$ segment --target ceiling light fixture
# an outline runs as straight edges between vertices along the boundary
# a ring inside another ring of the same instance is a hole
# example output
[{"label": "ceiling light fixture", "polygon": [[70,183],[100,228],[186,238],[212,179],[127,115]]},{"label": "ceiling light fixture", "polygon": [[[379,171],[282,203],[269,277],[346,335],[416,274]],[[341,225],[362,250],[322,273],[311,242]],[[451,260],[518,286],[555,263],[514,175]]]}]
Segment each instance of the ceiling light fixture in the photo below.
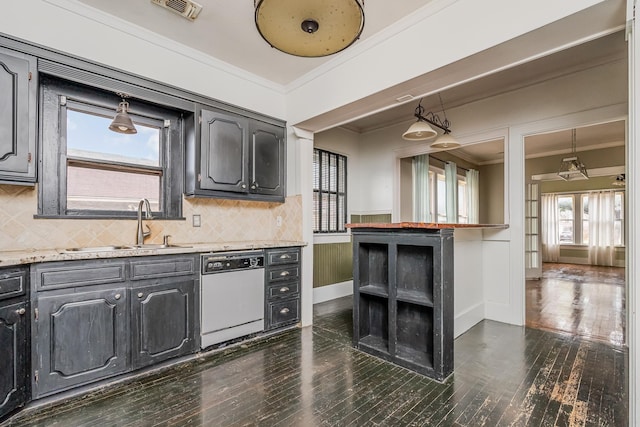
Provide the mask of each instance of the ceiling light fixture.
[{"label": "ceiling light fixture", "polygon": [[254,0],[255,16],[255,24],[260,34],[270,46],[288,54],[304,57],[321,57],[331,55],[341,51],[353,44],[361,35],[364,25],[364,0]]},{"label": "ceiling light fixture", "polygon": [[425,108],[421,106],[422,98],[415,110],[414,115],[417,119],[402,136],[405,140],[416,141],[427,140],[435,137],[439,134],[430,126],[432,125],[443,130],[444,134],[431,144],[430,148],[443,149],[450,149],[460,147],[460,143],[455,140],[451,134],[450,128],[451,124],[446,117],[440,94],[438,94],[442,109],[444,120],[441,120],[439,116],[432,112],[425,112]]},{"label": "ceiling light fixture", "polygon": [[572,155],[571,157],[563,158],[558,173],[560,178],[566,181],[582,180],[589,179],[588,173],[586,167],[579,159],[576,153],[576,129],[572,129],[572,140],[571,145]]},{"label": "ceiling light fixture", "polygon": [[116,114],[112,122],[108,128],[113,131],[118,133],[129,134],[136,134],[137,130],[134,125],[132,120],[128,114],[129,107],[129,103],[124,99],[129,97],[128,95],[121,93],[117,94],[122,98],[122,102],[119,103]]}]

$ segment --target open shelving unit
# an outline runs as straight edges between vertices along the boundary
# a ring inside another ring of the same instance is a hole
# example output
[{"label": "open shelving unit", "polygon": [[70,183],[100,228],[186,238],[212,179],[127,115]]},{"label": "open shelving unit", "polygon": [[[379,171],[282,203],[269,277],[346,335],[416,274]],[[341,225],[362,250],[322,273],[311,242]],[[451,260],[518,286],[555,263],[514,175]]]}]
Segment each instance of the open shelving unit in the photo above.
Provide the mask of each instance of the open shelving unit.
[{"label": "open shelving unit", "polygon": [[358,349],[441,381],[453,372],[453,229],[443,229],[353,228],[352,232],[354,257],[354,328],[353,345]]}]

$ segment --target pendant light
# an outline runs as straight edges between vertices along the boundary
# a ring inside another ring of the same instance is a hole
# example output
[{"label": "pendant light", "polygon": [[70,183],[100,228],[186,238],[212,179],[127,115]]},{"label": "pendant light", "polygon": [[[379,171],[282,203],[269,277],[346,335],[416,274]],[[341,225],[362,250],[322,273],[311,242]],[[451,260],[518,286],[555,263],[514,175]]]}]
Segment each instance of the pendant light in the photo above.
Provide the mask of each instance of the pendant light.
[{"label": "pendant light", "polygon": [[436,149],[451,149],[460,147],[462,145],[452,137],[450,128],[451,124],[447,119],[440,94],[438,94],[444,119],[442,121],[439,116],[432,112],[425,113],[425,109],[421,106],[422,98],[414,111],[414,115],[417,119],[402,136],[404,140],[416,141],[432,139],[439,134],[430,126],[433,125],[443,130],[444,134],[431,144],[430,147]]},{"label": "pendant light", "polygon": [[112,122],[108,128],[113,131],[118,133],[129,134],[136,134],[137,130],[134,125],[132,120],[128,114],[129,107],[129,103],[125,99],[127,96],[123,94],[118,94],[122,97],[122,101],[118,105],[116,114]]},{"label": "pendant light", "polygon": [[331,55],[341,51],[353,44],[361,35],[364,25],[364,0],[254,0],[255,14],[255,23],[259,33],[270,46],[288,54],[304,57],[321,57]]},{"label": "pendant light", "polygon": [[588,173],[586,167],[579,159],[576,153],[576,130],[575,127],[572,131],[572,140],[571,145],[572,155],[571,157],[563,158],[558,173],[559,177],[565,181],[584,180],[589,179]]}]

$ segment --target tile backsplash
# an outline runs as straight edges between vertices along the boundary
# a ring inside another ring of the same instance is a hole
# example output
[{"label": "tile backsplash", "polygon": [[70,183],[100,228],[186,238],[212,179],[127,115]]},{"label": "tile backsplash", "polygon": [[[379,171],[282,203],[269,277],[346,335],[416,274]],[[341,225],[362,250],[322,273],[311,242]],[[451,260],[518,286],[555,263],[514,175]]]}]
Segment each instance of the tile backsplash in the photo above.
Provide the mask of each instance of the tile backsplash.
[{"label": "tile backsplash", "polygon": [[[302,210],[301,195],[286,197],[285,204],[218,199],[192,198],[183,199],[183,216],[187,219],[170,221],[156,220],[143,221],[151,228],[151,236],[145,243],[162,243],[162,236],[169,234],[173,243],[214,243],[232,241],[275,240],[302,241]],[[37,211],[37,188],[8,185],[0,185],[0,251],[110,245],[134,244],[136,234],[136,220],[43,219],[35,219],[34,215]],[[200,215],[201,227],[193,227],[193,215]],[[282,217],[282,226],[277,225],[277,216]]]}]

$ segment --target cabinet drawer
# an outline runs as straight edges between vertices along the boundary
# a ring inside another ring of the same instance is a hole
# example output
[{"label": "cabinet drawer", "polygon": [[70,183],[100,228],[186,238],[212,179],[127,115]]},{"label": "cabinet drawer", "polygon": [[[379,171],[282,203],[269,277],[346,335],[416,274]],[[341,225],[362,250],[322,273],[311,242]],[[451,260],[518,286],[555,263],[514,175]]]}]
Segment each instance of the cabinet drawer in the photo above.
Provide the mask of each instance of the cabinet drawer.
[{"label": "cabinet drawer", "polygon": [[20,296],[25,294],[26,287],[27,273],[25,269],[12,269],[8,270],[0,271],[0,300]]},{"label": "cabinet drawer", "polygon": [[131,280],[140,280],[154,278],[171,277],[187,275],[192,275],[198,271],[196,263],[195,257],[190,257],[175,256],[171,257],[154,257],[137,260],[135,259],[130,262],[131,272]]},{"label": "cabinet drawer", "polygon": [[280,326],[290,323],[296,323],[299,319],[299,311],[300,301],[298,297],[294,299],[292,299],[269,303],[268,305],[269,315],[269,322],[268,329],[274,328]]},{"label": "cabinet drawer", "polygon": [[125,266],[125,260],[103,260],[101,261],[76,261],[48,263],[37,265],[34,269],[33,279],[38,290],[43,290],[93,285],[122,282],[126,281]]},{"label": "cabinet drawer", "polygon": [[271,285],[267,287],[267,300],[289,297],[299,294],[299,282],[294,282],[290,283]]},{"label": "cabinet drawer", "polygon": [[275,268],[271,268],[267,270],[267,281],[270,282],[284,281],[293,280],[297,280],[299,277],[299,265],[290,265],[282,267]]},{"label": "cabinet drawer", "polygon": [[286,248],[288,249],[276,250],[269,250],[267,254],[267,265],[275,265],[297,263],[299,262],[300,251],[299,248]]}]

